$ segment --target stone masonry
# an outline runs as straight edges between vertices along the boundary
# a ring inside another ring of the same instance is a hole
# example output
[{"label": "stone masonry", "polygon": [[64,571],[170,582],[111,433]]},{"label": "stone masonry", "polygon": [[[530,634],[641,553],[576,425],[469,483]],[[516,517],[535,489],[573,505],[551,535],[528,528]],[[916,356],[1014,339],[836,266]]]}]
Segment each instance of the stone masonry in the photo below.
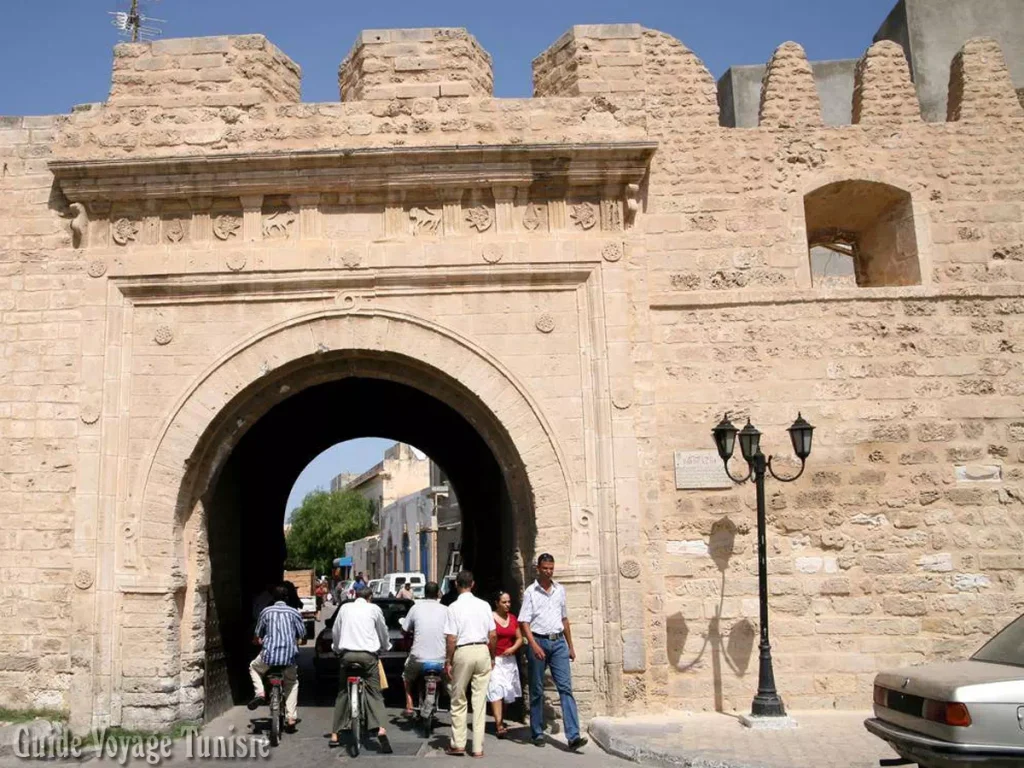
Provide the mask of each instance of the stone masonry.
[{"label": "stone masonry", "polygon": [[[201,717],[218,673],[209,639],[218,633],[207,532],[220,525],[213,487],[232,448],[269,408],[325,377],[355,374],[404,381],[464,412],[499,459],[516,515],[516,554],[551,550],[570,596],[578,641],[576,687],[586,714],[745,708],[756,685],[757,583],[752,489],[676,487],[674,453],[712,449],[710,430],[725,410],[758,423],[767,450],[787,455],[784,429],[799,411],[818,428],[806,475],[794,485],[770,485],[769,564],[777,682],[789,708],[864,708],[874,672],[886,666],[962,655],[1024,609],[1024,180],[1024,116],[996,43],[970,40],[952,62],[948,122],[924,124],[897,47],[876,43],[857,68],[853,126],[823,126],[811,69],[799,44],[783,43],[765,70],[759,128],[720,128],[714,80],[694,53],[664,33],[626,24],[574,27],[534,63],[534,99],[493,99],[489,57],[463,29],[364,32],[340,69],[341,103],[300,103],[298,67],[259,35],[118,45],[110,98],[63,116],[0,118],[0,616],[0,692],[8,706],[68,708],[74,727],[106,723],[152,728]],[[860,285],[816,285],[807,248],[824,240],[850,244]]]}]

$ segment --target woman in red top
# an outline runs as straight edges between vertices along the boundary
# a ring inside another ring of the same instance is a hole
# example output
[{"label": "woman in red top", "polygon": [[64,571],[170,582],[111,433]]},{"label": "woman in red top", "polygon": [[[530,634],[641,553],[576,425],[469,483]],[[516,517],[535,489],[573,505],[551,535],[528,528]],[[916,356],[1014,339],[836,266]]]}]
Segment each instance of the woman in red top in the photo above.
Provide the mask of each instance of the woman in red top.
[{"label": "woman in red top", "polygon": [[503,704],[513,702],[522,695],[518,663],[516,654],[523,644],[523,639],[517,618],[510,610],[511,604],[510,595],[506,592],[500,592],[496,597],[494,605],[494,616],[497,637],[495,661],[488,687],[487,698],[491,705],[498,739],[504,739],[508,731],[503,722]]}]

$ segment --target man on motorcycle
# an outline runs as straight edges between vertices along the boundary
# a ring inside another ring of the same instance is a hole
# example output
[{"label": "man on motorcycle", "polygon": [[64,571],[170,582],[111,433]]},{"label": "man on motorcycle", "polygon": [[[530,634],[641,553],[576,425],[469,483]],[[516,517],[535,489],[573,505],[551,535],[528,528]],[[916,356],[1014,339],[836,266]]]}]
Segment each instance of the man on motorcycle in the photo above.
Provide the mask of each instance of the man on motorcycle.
[{"label": "man on motorcycle", "polygon": [[351,715],[348,686],[344,684],[349,663],[361,666],[367,707],[367,728],[369,732],[377,731],[382,753],[391,754],[392,750],[384,726],[386,715],[380,681],[378,656],[391,648],[387,625],[380,607],[370,603],[371,591],[365,586],[357,592],[355,601],[345,603],[338,608],[332,630],[332,649],[340,656],[341,682],[335,707],[333,725],[330,741],[331,746],[339,746],[338,732],[349,729]]},{"label": "man on motorcycle", "polygon": [[424,599],[413,606],[401,622],[403,632],[413,637],[412,647],[406,661],[403,673],[403,680],[406,698],[405,715],[410,717],[413,713],[413,690],[420,676],[423,662],[430,661],[445,662],[445,641],[444,627],[448,612],[447,608],[438,602],[439,588],[437,582],[428,582],[424,589]]},{"label": "man on motorcycle", "polygon": [[250,711],[266,704],[263,677],[271,666],[284,666],[283,691],[285,698],[286,728],[292,732],[297,721],[298,684],[297,665],[298,644],[304,645],[306,634],[305,625],[298,611],[287,605],[288,589],[283,584],[273,587],[271,593],[274,603],[261,611],[254,633],[254,643],[262,646],[259,654],[249,665],[250,674],[253,684],[255,695],[248,705]]}]

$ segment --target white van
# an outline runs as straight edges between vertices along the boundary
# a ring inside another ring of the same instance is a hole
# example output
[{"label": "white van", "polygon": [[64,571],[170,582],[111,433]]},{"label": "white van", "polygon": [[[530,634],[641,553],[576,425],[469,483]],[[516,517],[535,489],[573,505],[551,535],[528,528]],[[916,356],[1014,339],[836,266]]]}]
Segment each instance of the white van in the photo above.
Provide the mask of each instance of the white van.
[{"label": "white van", "polygon": [[385,575],[376,586],[373,597],[394,597],[404,583],[409,582],[415,596],[422,598],[426,580],[425,575],[421,572],[399,572]]}]

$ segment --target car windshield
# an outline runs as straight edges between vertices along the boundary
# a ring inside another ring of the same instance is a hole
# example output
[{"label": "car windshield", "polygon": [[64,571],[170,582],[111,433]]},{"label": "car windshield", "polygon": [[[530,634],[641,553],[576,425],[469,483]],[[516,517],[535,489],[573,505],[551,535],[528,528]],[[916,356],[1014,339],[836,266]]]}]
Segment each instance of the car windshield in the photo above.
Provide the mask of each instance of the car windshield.
[{"label": "car windshield", "polygon": [[1019,666],[1024,666],[1024,615],[1022,615],[985,644],[980,650],[975,653],[972,659],[978,661]]}]

